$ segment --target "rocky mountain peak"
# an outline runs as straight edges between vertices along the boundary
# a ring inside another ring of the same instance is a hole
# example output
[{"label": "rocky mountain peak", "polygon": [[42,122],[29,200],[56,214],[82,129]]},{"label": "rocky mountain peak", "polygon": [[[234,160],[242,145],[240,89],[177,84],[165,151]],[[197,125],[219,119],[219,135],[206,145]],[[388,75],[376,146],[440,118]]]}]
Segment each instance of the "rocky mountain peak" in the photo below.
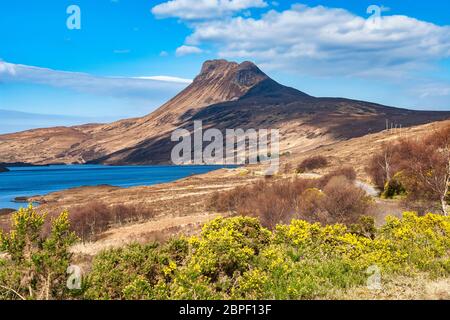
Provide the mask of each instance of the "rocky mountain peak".
[{"label": "rocky mountain peak", "polygon": [[228,61],[223,59],[217,60],[209,60],[204,63],[199,74],[189,86],[174,98],[163,106],[159,111],[177,110],[180,112],[190,109],[194,109],[217,103],[237,100],[249,92],[254,87],[269,77],[257,67],[254,63],[250,62],[237,63]]},{"label": "rocky mountain peak", "polygon": [[208,60],[203,63],[202,68],[200,74],[200,76],[212,76],[216,74],[221,72],[225,72],[228,70],[236,68],[239,64],[235,62],[230,62],[226,60],[222,59],[217,59],[215,60]]},{"label": "rocky mountain peak", "polygon": [[237,86],[244,90],[246,90],[260,82],[268,78],[268,76],[261,71],[254,63],[247,61],[240,64],[235,62],[231,62],[221,59],[219,60],[208,60],[203,65],[200,73],[194,81],[194,83],[198,82],[204,85],[208,82],[213,85],[215,81],[226,87],[231,86]]}]

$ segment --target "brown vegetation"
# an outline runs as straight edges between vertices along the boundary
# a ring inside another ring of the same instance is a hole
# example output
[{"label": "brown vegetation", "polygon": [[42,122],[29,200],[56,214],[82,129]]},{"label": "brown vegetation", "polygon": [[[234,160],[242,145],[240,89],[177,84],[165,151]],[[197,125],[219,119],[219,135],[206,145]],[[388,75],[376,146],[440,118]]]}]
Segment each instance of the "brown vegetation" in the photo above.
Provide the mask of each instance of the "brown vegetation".
[{"label": "brown vegetation", "polygon": [[323,168],[327,166],[328,165],[328,161],[325,157],[321,156],[313,156],[302,161],[297,167],[297,172],[301,173],[310,171]]},{"label": "brown vegetation", "polygon": [[[155,216],[155,211],[150,207],[143,205],[115,205],[109,206],[104,203],[98,201],[94,201],[71,208],[69,214],[71,229],[83,242],[95,240],[99,234],[111,228],[125,224],[139,222],[149,220]],[[57,211],[46,214],[49,218],[43,228],[43,236],[47,236],[51,229],[51,219],[57,217]],[[7,214],[0,222],[0,231],[9,232],[11,225],[11,216]]]},{"label": "brown vegetation", "polygon": [[329,174],[320,179],[285,179],[276,181],[262,180],[250,186],[236,188],[226,192],[216,193],[211,197],[208,205],[209,209],[221,212],[231,212],[241,215],[258,217],[264,226],[272,228],[279,223],[288,223],[294,218],[300,218],[311,222],[334,223],[345,223],[350,224],[358,221],[359,217],[367,213],[371,203],[365,192],[354,185],[355,173],[351,168],[343,168]]},{"label": "brown vegetation", "polygon": [[324,209],[333,222],[356,222],[362,214],[366,213],[370,202],[368,197],[364,191],[353,184],[346,177],[341,175],[342,176],[336,176],[330,179],[323,189],[324,195],[322,203]]},{"label": "brown vegetation", "polygon": [[17,210],[13,209],[0,209],[0,216],[5,215],[9,215]]},{"label": "brown vegetation", "polygon": [[[450,178],[450,125],[430,134],[424,138],[416,139],[404,139],[397,142],[392,142],[384,145],[381,151],[373,156],[368,166],[367,171],[376,185],[384,190],[395,185],[399,188],[398,184],[401,183],[401,187],[406,191],[407,196],[407,200],[415,209],[419,209],[427,211],[432,209],[439,203],[441,213],[447,215],[449,211],[449,207],[448,203]],[[395,179],[395,183],[391,183]]]},{"label": "brown vegetation", "polygon": [[73,208],[69,216],[71,223],[71,229],[84,241],[93,240],[96,235],[109,229],[111,226],[142,221],[153,218],[155,214],[152,209],[142,205],[123,205],[107,206],[106,204],[99,202],[92,202],[85,205]]},{"label": "brown vegetation", "polygon": [[321,187],[324,187],[333,177],[342,176],[343,176],[353,183],[356,180],[357,176],[355,170],[351,167],[345,166],[347,167],[341,167],[325,175],[320,179],[320,183]]}]

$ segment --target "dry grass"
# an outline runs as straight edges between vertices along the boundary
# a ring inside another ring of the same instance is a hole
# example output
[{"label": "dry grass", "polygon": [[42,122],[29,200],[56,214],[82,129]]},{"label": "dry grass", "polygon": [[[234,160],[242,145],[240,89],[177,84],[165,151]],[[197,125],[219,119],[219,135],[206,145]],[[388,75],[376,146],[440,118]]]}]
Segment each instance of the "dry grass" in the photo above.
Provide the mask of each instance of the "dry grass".
[{"label": "dry grass", "polygon": [[16,211],[15,210],[9,209],[0,209],[0,231],[4,230],[2,231],[8,232],[10,228],[11,218],[11,214]]},{"label": "dry grass", "polygon": [[118,248],[133,243],[163,242],[175,235],[180,234],[188,236],[195,234],[199,231],[204,223],[214,219],[218,215],[202,215],[198,216],[178,217],[160,217],[140,223],[127,225],[113,228],[103,233],[97,238],[95,242],[80,243],[74,246],[71,251],[77,254],[82,254],[92,256],[106,249],[113,248]]},{"label": "dry grass", "polygon": [[386,130],[378,133],[369,134],[362,137],[355,138],[332,143],[316,143],[316,146],[307,150],[301,148],[301,146],[293,146],[281,150],[290,152],[290,157],[281,157],[281,161],[288,162],[295,168],[297,164],[312,156],[321,155],[327,158],[329,166],[323,170],[316,170],[321,173],[345,166],[351,166],[357,172],[358,178],[367,182],[372,181],[367,173],[366,169],[370,159],[373,155],[381,150],[384,144],[401,139],[413,139],[423,137],[434,131],[442,129],[450,124],[450,120],[411,127],[405,127],[397,131]]},{"label": "dry grass", "polygon": [[395,276],[382,277],[382,286],[380,290],[371,290],[364,286],[341,291],[331,292],[327,298],[332,299],[355,300],[450,300],[450,278],[431,279],[425,274],[419,274],[414,277],[397,275]]}]

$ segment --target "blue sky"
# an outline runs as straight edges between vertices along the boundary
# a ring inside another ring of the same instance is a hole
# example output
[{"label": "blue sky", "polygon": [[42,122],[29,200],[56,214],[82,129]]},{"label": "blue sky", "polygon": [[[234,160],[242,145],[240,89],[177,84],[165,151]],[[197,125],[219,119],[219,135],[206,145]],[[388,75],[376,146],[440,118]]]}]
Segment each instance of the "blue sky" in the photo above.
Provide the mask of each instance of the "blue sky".
[{"label": "blue sky", "polygon": [[[252,60],[276,80],[316,96],[340,96],[417,109],[450,110],[450,1],[360,0],[299,1],[239,0],[183,0],[161,1],[132,0],[70,0],[12,1],[0,0],[0,133],[53,125],[69,125],[87,122],[103,122],[148,114],[185,87],[198,72],[204,60],[218,58],[240,61]],[[81,11],[81,30],[67,29],[67,7],[77,5]],[[371,17],[376,11],[366,13],[370,5],[379,6],[381,19]]]}]

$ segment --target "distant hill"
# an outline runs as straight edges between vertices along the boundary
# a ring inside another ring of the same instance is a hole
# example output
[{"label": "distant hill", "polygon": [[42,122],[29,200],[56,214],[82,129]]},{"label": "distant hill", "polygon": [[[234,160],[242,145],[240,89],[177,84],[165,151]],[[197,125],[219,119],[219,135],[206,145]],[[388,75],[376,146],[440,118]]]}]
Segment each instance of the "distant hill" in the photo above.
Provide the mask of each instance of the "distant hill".
[{"label": "distant hill", "polygon": [[91,119],[87,117],[81,117],[64,115],[50,114],[42,114],[16,111],[0,109],[0,134],[4,134],[18,130],[24,130],[32,128],[36,128],[51,127],[56,125],[54,124],[63,125],[77,123],[82,124],[90,121]]},{"label": "distant hill", "polygon": [[205,62],[200,73],[188,87],[153,113],[141,118],[128,119],[104,125],[89,125],[70,127],[60,127],[32,130],[14,134],[0,135],[0,162],[25,162],[38,164],[61,163],[151,164],[169,163],[173,144],[170,140],[171,132],[177,128],[191,128],[193,120],[202,120],[205,127],[214,127],[220,129],[253,128],[280,129],[281,139],[281,149],[285,151],[291,149],[307,151],[321,146],[382,131],[386,128],[386,122],[399,126],[408,127],[446,119],[450,119],[450,112],[416,111],[385,106],[373,103],[339,98],[320,98],[311,96],[296,89],[284,86],[273,80],[251,62],[236,63],[223,60],[212,60]]}]

